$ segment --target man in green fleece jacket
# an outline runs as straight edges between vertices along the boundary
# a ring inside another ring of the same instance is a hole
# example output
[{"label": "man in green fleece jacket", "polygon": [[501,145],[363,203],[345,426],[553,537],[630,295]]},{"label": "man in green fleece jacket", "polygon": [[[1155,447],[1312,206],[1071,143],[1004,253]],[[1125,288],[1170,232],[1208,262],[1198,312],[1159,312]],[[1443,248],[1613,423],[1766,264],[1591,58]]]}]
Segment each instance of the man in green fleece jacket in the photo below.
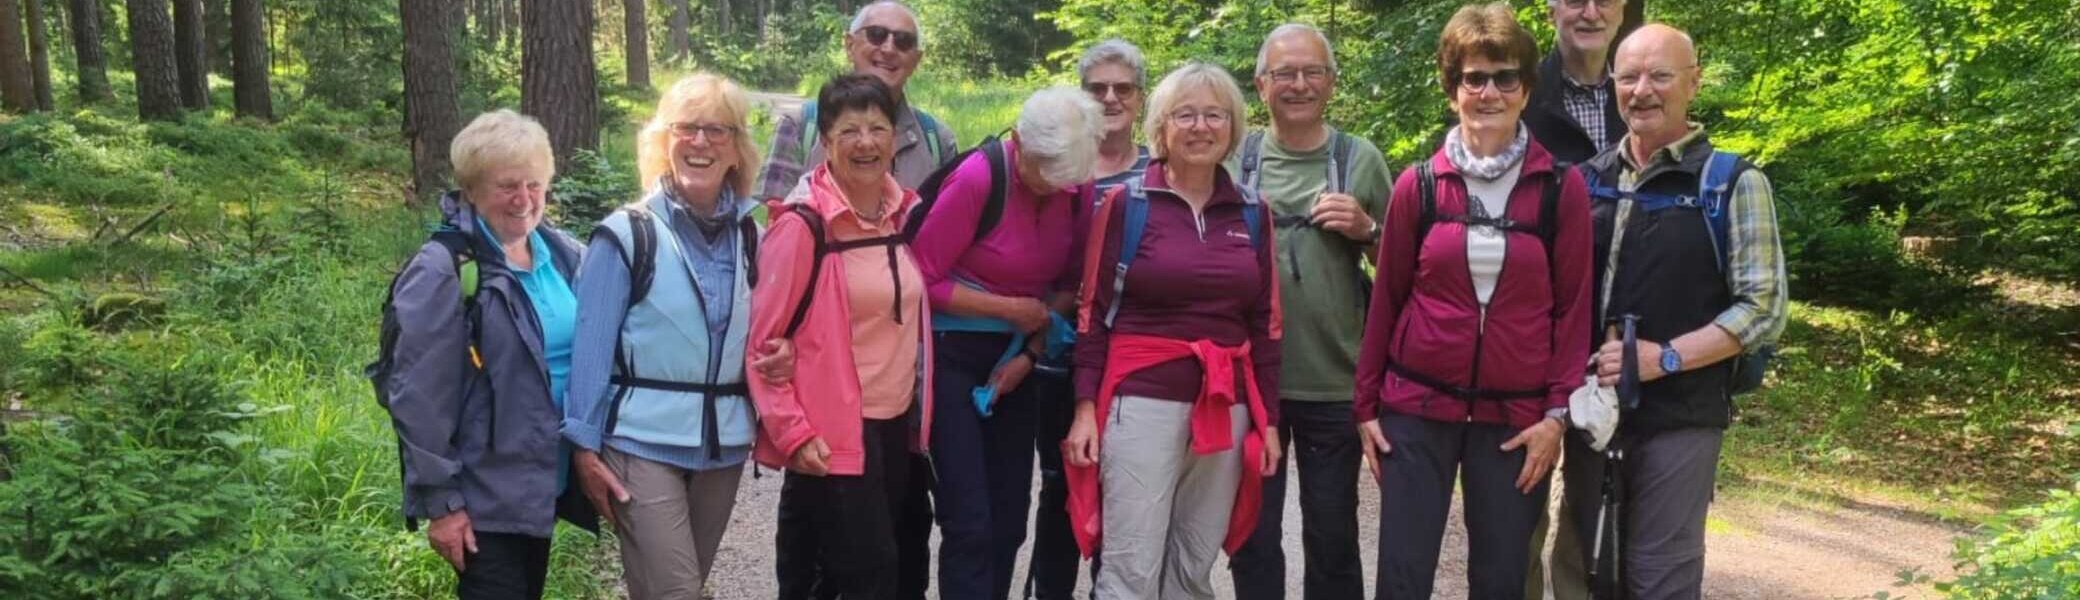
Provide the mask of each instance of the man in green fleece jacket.
[{"label": "man in green fleece jacket", "polygon": [[[1270,130],[1252,132],[1238,149],[1234,169],[1239,184],[1256,189],[1276,214],[1276,247],[1284,321],[1280,438],[1292,446],[1299,474],[1306,599],[1358,600],[1364,593],[1357,532],[1357,480],[1362,450],[1351,415],[1356,358],[1371,285],[1364,267],[1371,257],[1391,190],[1391,174],[1380,151],[1370,142],[1327,125],[1326,106],[1335,93],[1338,74],[1329,41],[1316,27],[1288,23],[1275,29],[1261,45],[1254,84],[1273,121]],[[1286,469],[1265,480],[1259,526],[1230,563],[1238,600],[1282,599],[1286,588],[1284,551],[1281,546]]]}]

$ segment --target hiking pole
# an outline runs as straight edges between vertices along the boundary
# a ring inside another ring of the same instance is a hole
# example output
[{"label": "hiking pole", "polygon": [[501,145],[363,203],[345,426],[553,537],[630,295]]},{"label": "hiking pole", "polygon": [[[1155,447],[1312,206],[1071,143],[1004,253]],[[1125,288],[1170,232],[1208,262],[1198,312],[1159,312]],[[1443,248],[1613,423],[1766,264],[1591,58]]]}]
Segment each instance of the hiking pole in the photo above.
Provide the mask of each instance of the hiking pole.
[{"label": "hiking pole", "polygon": [[[1590,566],[1591,587],[1595,597],[1605,600],[1623,600],[1626,596],[1623,573],[1624,498],[1623,471],[1625,465],[1624,436],[1620,432],[1605,450],[1600,493],[1602,497],[1599,506]],[[1621,415],[1639,407],[1641,392],[1637,339],[1637,315],[1627,314],[1617,319],[1621,340],[1621,368],[1617,387]]]}]

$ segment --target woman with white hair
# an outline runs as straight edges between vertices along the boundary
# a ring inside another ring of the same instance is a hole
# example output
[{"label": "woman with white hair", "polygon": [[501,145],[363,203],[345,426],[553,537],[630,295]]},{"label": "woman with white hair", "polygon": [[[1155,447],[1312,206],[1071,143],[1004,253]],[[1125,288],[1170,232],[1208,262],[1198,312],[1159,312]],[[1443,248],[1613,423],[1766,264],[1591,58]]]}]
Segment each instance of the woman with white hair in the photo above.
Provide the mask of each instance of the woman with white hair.
[{"label": "woman with white hair", "polygon": [[637,135],[638,160],[647,196],[607,216],[595,231],[576,284],[580,315],[562,433],[577,447],[575,470],[590,502],[616,527],[629,594],[633,599],[699,598],[732,511],[744,464],[758,433],[744,377],[748,357],[769,377],[782,381],[792,374],[792,358],[783,340],[748,349],[751,289],[759,231],[751,213],[756,204],[747,194],[758,157],[744,124],[750,108],[745,92],[731,81],[708,73],[682,79],[665,92],[652,119]]},{"label": "woman with white hair", "polygon": [[1086,554],[1103,548],[1095,596],[1102,598],[1213,599],[1210,576],[1218,551],[1237,549],[1255,527],[1260,479],[1280,465],[1275,402],[1280,364],[1280,325],[1269,210],[1221,166],[1243,136],[1244,99],[1233,77],[1217,66],[1192,62],[1165,77],[1155,89],[1145,125],[1154,158],[1143,176],[1108,194],[1095,213],[1086,253],[1075,363],[1077,416],[1062,449],[1069,466],[1072,524]]},{"label": "woman with white hair", "polygon": [[[581,260],[578,242],[545,222],[543,209],[555,162],[547,133],[536,121],[506,109],[479,115],[451,141],[450,155],[460,189],[440,199],[442,224],[394,278],[385,308],[382,360],[369,368],[381,403],[389,409],[399,441],[404,483],[404,514],[410,522],[426,519],[429,544],[457,571],[459,598],[541,598],[559,503],[566,485],[562,447],[555,433],[568,372],[577,305],[568,282]],[[581,513],[575,521],[589,527],[593,517]]]},{"label": "woman with white hair", "polygon": [[1027,100],[1008,140],[986,142],[947,172],[912,241],[934,313],[934,395],[945,400],[936,404],[931,449],[938,479],[934,493],[942,536],[939,567],[941,595],[948,598],[1006,598],[1030,507],[1033,439],[1040,398],[1037,385],[1020,385],[1051,347],[1059,355],[1070,326],[1060,315],[1070,308],[1078,218],[1092,194],[1091,182],[1102,118],[1098,104],[1074,88],[1061,86],[1041,90]]}]

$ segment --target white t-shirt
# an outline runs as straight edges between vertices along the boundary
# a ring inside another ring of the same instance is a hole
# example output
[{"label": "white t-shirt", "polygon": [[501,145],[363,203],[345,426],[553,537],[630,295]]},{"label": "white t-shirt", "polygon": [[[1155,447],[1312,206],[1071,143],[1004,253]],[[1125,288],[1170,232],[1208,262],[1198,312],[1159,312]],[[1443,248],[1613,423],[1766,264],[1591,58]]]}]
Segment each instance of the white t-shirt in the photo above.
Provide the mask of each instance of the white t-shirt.
[{"label": "white t-shirt", "polygon": [[[1467,245],[1468,265],[1479,303],[1485,305],[1489,303],[1496,287],[1506,251],[1506,231],[1489,226],[1470,226],[1467,233]],[[1509,196],[1519,178],[1520,169],[1511,168],[1497,179],[1485,181],[1468,176],[1464,178],[1469,196],[1468,216],[1479,214],[1474,207],[1475,202],[1491,217],[1502,217],[1507,207]]]}]

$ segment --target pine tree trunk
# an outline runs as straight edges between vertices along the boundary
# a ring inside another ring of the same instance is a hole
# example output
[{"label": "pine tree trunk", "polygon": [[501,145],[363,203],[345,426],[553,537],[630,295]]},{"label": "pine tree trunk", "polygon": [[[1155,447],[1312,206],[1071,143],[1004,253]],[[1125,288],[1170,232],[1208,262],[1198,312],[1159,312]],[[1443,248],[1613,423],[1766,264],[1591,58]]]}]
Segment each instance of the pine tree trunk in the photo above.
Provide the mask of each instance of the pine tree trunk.
[{"label": "pine tree trunk", "polygon": [[691,57],[690,19],[690,11],[689,0],[669,0],[673,12],[669,22],[669,33],[673,51],[672,59],[676,62],[682,63]]},{"label": "pine tree trunk", "polygon": [[55,109],[54,97],[51,79],[47,27],[42,4],[46,0],[24,0],[26,4],[26,13],[30,46],[30,66],[33,92],[38,110],[50,111]]},{"label": "pine tree trunk", "polygon": [[190,110],[206,110],[209,104],[208,89],[208,47],[205,30],[202,0],[174,0],[174,15],[176,58],[182,108]]},{"label": "pine tree trunk", "polygon": [[718,29],[724,34],[730,34],[734,32],[733,6],[734,0],[714,0],[716,8],[716,14]]},{"label": "pine tree trunk", "polygon": [[624,0],[625,55],[628,86],[638,89],[647,89],[651,87],[649,68],[649,44],[647,30],[646,0]]},{"label": "pine tree trunk", "polygon": [[140,117],[149,120],[176,120],[181,109],[180,86],[175,62],[176,48],[174,29],[165,0],[125,0],[131,41],[131,53]]},{"label": "pine tree trunk", "polygon": [[445,181],[452,170],[448,158],[449,145],[459,128],[454,62],[450,33],[452,29],[446,21],[454,16],[442,5],[450,0],[400,0],[404,37],[405,133],[411,144],[413,163],[413,185],[411,197],[415,203],[431,199],[447,188]]},{"label": "pine tree trunk", "polygon": [[471,4],[475,29],[482,47],[487,49],[496,47],[500,33],[499,13],[496,0],[473,0]]},{"label": "pine tree trunk", "polygon": [[593,50],[594,13],[590,0],[528,0],[522,4],[522,112],[538,119],[547,130],[556,153],[559,167],[566,167],[570,156],[579,149],[597,149],[599,137],[597,78]]},{"label": "pine tree trunk", "polygon": [[234,91],[236,111],[239,116],[273,121],[271,98],[269,37],[267,33],[262,0],[231,0],[231,33],[233,40]]},{"label": "pine tree trunk", "polygon": [[71,32],[76,62],[75,72],[81,100],[88,103],[108,100],[112,96],[106,74],[106,61],[101,43],[101,13],[98,0],[69,0],[72,25]]},{"label": "pine tree trunk", "polygon": [[1624,19],[1612,43],[1613,52],[1617,44],[1621,42],[1635,30],[1642,26],[1645,22],[1644,17],[1647,0],[1631,0],[1626,3]]},{"label": "pine tree trunk", "polygon": [[27,57],[24,52],[25,46],[21,26],[23,22],[19,7],[14,0],[0,0],[0,108],[20,113],[27,113],[35,109],[34,87]]},{"label": "pine tree trunk", "polygon": [[521,36],[522,23],[519,0],[498,0],[501,5],[500,11],[504,34],[501,40],[501,51],[510,51]]}]

